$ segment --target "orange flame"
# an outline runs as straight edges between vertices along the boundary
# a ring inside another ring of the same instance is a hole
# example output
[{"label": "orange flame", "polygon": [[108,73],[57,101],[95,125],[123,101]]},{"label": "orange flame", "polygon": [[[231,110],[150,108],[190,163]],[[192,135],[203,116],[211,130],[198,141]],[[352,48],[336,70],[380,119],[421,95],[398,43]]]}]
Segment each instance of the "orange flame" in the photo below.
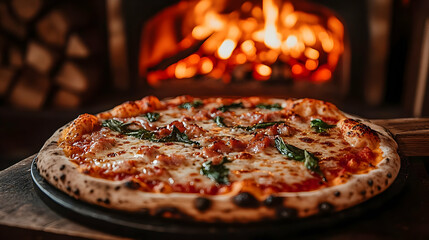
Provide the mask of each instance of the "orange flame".
[{"label": "orange flame", "polygon": [[[271,64],[280,61],[289,66],[293,77],[311,80],[317,82],[324,82],[330,80],[343,51],[344,26],[338,18],[329,13],[316,14],[311,11],[304,11],[297,9],[291,2],[276,0],[246,1],[235,10],[225,10],[219,1],[209,0],[201,0],[193,4],[189,4],[194,15],[182,23],[185,30],[189,32],[179,43],[180,50],[188,48],[193,44],[200,42],[200,47],[195,53],[171,65],[164,70],[159,70],[148,73],[148,82],[152,85],[156,85],[157,81],[174,77],[178,79],[190,78],[198,74],[208,74],[213,77],[224,78],[224,82],[231,81],[230,72],[237,65],[251,63],[253,75],[257,80],[268,80],[272,74]],[[159,56],[163,54],[155,54]]]}]

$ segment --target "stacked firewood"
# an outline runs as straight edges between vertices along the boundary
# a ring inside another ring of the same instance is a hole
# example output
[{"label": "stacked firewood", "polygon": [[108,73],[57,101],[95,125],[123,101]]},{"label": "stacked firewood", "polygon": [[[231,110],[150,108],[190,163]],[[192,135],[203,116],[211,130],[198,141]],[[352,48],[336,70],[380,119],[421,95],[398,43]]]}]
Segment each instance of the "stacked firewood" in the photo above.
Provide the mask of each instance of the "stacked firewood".
[{"label": "stacked firewood", "polygon": [[102,19],[97,13],[97,8],[103,8],[102,1],[82,1],[26,0],[9,0],[0,2],[0,98],[3,103],[27,109],[38,109],[55,107],[64,108],[73,108],[78,106],[95,94],[102,73],[103,65],[105,42]]}]

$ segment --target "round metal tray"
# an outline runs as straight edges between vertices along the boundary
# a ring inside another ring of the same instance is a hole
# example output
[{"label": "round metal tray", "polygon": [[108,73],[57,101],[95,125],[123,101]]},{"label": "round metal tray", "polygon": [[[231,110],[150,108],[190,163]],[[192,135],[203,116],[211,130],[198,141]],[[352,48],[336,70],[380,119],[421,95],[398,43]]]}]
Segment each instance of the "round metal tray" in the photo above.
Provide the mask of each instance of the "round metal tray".
[{"label": "round metal tray", "polygon": [[41,199],[51,208],[58,213],[77,222],[85,224],[102,230],[108,232],[120,233],[127,236],[138,236],[158,234],[171,234],[191,237],[206,236],[251,236],[280,236],[301,233],[305,231],[325,228],[357,218],[367,212],[371,211],[375,211],[387,201],[400,192],[405,184],[408,177],[408,162],[407,158],[402,158],[400,171],[397,177],[391,186],[382,193],[354,207],[326,215],[320,215],[301,219],[289,220],[265,221],[253,223],[243,224],[202,223],[179,220],[163,219],[146,215],[117,211],[86,203],[75,199],[64,193],[48,183],[38,172],[34,159],[31,165],[31,174],[35,189],[38,193]]}]

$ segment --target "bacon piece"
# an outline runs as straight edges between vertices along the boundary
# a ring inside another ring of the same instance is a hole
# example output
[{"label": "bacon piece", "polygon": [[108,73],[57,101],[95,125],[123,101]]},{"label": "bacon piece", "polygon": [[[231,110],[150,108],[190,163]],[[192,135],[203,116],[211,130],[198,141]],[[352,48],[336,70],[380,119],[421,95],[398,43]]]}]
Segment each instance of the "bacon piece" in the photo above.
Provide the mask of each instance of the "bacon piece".
[{"label": "bacon piece", "polygon": [[172,131],[173,130],[173,126],[175,126],[180,132],[184,132],[186,129],[183,123],[179,121],[176,120],[176,121],[171,122],[167,127],[168,129]]},{"label": "bacon piece", "polygon": [[208,120],[212,118],[207,110],[201,109],[203,110],[199,110],[192,118],[195,120],[200,121],[204,120]]},{"label": "bacon piece", "polygon": [[142,146],[137,150],[137,154],[140,154],[150,159],[154,158],[155,156],[159,154],[157,147],[151,146]]},{"label": "bacon piece", "polygon": [[157,97],[153,96],[147,96],[142,99],[135,102],[141,109],[143,114],[144,113],[149,112],[165,108],[165,104],[160,101]]},{"label": "bacon piece", "polygon": [[231,146],[232,151],[236,152],[240,152],[246,149],[247,145],[248,144],[244,142],[237,139],[236,139],[233,138],[228,141],[230,148]]},{"label": "bacon piece", "polygon": [[100,137],[102,138],[95,139],[95,140],[91,142],[88,153],[89,152],[94,153],[94,154],[103,150],[107,150],[112,148],[116,143],[116,140],[112,138],[104,137]]},{"label": "bacon piece", "polygon": [[185,156],[181,155],[173,154],[169,155],[161,154],[157,156],[156,157],[156,161],[158,161],[164,165],[171,166],[179,166],[186,162],[186,160]]},{"label": "bacon piece", "polygon": [[195,124],[187,124],[186,127],[185,133],[186,133],[188,137],[198,137],[204,135],[207,131],[205,130],[201,127]]},{"label": "bacon piece", "polygon": [[255,153],[259,152],[264,151],[265,147],[266,148],[274,145],[274,140],[268,136],[263,134],[264,133],[257,133],[251,140],[247,148],[250,152],[254,152]]},{"label": "bacon piece", "polygon": [[211,157],[217,156],[222,154],[231,152],[231,148],[222,140],[218,140],[214,142],[208,147],[204,147],[203,151],[203,155],[210,158]]},{"label": "bacon piece", "polygon": [[241,153],[234,158],[241,159],[251,159],[253,157],[250,153],[244,152]]}]

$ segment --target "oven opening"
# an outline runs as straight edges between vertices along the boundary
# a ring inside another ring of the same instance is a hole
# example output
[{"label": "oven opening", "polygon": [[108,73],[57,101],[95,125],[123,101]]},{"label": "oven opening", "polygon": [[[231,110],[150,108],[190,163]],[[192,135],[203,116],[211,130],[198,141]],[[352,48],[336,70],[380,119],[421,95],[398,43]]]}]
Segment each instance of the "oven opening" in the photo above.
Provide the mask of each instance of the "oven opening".
[{"label": "oven opening", "polygon": [[306,94],[311,97],[346,94],[348,86],[348,78],[345,73],[349,64],[345,55],[346,39],[344,25],[338,16],[331,10],[318,4],[309,2],[290,2],[270,0],[254,1],[223,1],[199,0],[197,1],[181,1],[162,10],[146,22],[142,30],[139,61],[139,75],[156,93],[158,89],[172,89],[180,93],[180,89],[186,90],[188,94],[205,95],[285,95],[298,96]]}]

